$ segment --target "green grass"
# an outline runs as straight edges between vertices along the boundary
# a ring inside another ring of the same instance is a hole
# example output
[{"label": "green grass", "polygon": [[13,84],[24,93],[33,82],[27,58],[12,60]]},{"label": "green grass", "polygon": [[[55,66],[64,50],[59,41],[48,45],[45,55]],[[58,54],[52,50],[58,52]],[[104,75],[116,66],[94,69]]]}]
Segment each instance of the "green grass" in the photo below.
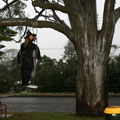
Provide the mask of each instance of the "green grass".
[{"label": "green grass", "polygon": [[0,119],[2,120],[104,120],[104,118],[90,118],[78,117],[76,116],[72,113],[40,113],[34,112],[32,113],[13,113],[13,116],[9,118],[5,119],[5,118]]}]

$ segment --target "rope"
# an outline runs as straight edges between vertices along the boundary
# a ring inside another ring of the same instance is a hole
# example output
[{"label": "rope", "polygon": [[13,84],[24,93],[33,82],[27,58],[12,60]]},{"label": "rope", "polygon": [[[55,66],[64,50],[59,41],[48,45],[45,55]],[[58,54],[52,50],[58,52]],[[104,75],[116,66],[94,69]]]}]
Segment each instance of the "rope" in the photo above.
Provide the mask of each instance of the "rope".
[{"label": "rope", "polygon": [[[22,32],[22,25],[21,27],[22,18],[23,17],[19,16],[19,24],[20,22],[19,27],[19,34],[20,46],[20,57],[21,55],[21,50],[22,40],[21,38],[22,34],[21,36]],[[20,68],[20,79],[19,84],[21,81],[21,65]]]},{"label": "rope", "polygon": [[37,24],[37,18],[36,21],[36,27],[35,25],[36,29],[36,44],[37,46],[38,42],[37,39],[38,41],[37,37],[38,33]]},{"label": "rope", "polygon": [[21,51],[22,39],[21,38],[22,34],[21,36],[22,30],[22,25],[21,27],[22,17],[20,15],[19,18],[20,22],[19,20],[20,24],[19,29],[19,35],[20,45],[20,49]]},{"label": "rope", "polygon": [[[35,22],[34,23],[36,31],[35,30],[36,38],[36,45],[38,45],[38,42],[37,39],[38,41],[37,36],[38,34],[37,23],[38,25],[37,21],[37,17],[35,17]],[[36,50],[37,52],[37,48],[36,46]]]}]

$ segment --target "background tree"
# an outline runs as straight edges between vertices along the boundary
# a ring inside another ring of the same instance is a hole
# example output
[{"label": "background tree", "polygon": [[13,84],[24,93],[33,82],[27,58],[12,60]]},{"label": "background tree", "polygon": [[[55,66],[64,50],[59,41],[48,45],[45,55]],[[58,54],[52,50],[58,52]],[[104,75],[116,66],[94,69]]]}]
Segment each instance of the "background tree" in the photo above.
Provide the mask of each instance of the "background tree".
[{"label": "background tree", "polygon": [[0,84],[1,82],[0,86],[1,90],[0,88],[0,92],[11,92],[11,90],[13,90],[15,83],[20,80],[19,75],[20,69],[18,67],[16,57],[18,50],[14,49],[8,49],[10,50],[5,50],[3,55],[2,56],[1,60],[0,61]]},{"label": "background tree", "polygon": [[[18,33],[9,28],[5,27],[0,27],[0,43],[3,41],[12,41],[13,40],[12,36],[13,37]],[[1,44],[0,45],[0,49],[4,48],[5,46]],[[2,50],[1,52],[0,50],[0,59],[3,54]]]},{"label": "background tree", "polygon": [[36,76],[33,80],[34,84],[38,84],[36,85],[40,86],[40,91],[51,92],[59,92],[63,90],[64,84],[64,79],[62,75],[61,76],[61,71],[60,67],[55,59],[52,59],[46,56],[43,56],[39,66],[38,67],[38,68]]},{"label": "background tree", "polygon": [[2,0],[2,1],[4,4],[2,8],[0,10],[0,17],[5,18],[9,18],[18,17],[22,16],[20,17],[25,17],[24,7],[25,8],[26,7],[25,3],[20,0],[13,0],[9,2],[9,0]]},{"label": "background tree", "polygon": [[18,52],[18,50],[16,49],[5,49],[3,52],[6,54],[3,54],[1,59],[0,62],[2,64],[6,66],[7,66],[8,69],[11,69],[13,67],[12,63],[14,59],[15,59]]},{"label": "background tree", "polygon": [[[87,0],[51,0],[47,1],[39,0],[33,0],[32,4],[37,14],[33,19],[27,18],[22,18],[21,24],[22,26],[26,26],[42,28],[52,28],[62,33],[68,37],[68,38],[73,44],[77,53],[78,61],[78,71],[77,75],[76,94],[76,111],[77,115],[82,115],[80,114],[89,115],[98,115],[102,114],[104,109],[107,104],[107,100],[106,98],[107,94],[106,87],[106,82],[107,68],[109,57],[110,50],[113,37],[115,28],[115,25],[118,20],[120,16],[120,7],[116,9],[115,8],[115,4],[116,0],[105,0],[105,2],[103,14],[103,23],[101,29],[97,30],[97,19],[96,0],[91,0],[93,1]],[[0,26],[18,26],[19,24],[19,18],[4,18],[0,19]],[[57,10],[58,11],[59,11],[67,14],[71,25],[67,25],[63,19],[59,17]],[[7,3],[4,8],[8,9],[10,5],[10,2],[7,6]],[[47,15],[45,11],[45,9],[50,10]],[[39,18],[45,17],[45,21]],[[37,24],[34,23],[37,18]],[[16,0],[11,1],[11,5],[13,1],[16,2]],[[1,8],[1,12],[5,9]],[[37,7],[41,8],[39,9],[35,8]]]},{"label": "background tree", "polygon": [[[4,5],[0,10],[0,19],[5,18],[12,18],[17,16],[21,17],[19,16],[24,16],[24,9],[26,6],[23,2],[16,0],[14,0],[9,3],[9,1],[7,0],[3,0],[4,4]],[[17,32],[16,31],[12,29],[7,27],[7,26],[3,27],[0,27],[0,42],[5,41],[10,41],[14,40],[13,37],[16,36]],[[0,49],[4,48],[5,46],[1,44],[0,45]],[[3,53],[2,50],[1,52],[0,50],[0,57]]]},{"label": "background tree", "polygon": [[65,60],[64,67],[64,75],[65,83],[66,89],[68,85],[70,91],[75,91],[76,86],[76,82],[77,70],[78,63],[77,56],[73,43],[70,41],[69,41],[64,48],[65,48],[64,54],[63,57],[64,62]]},{"label": "background tree", "polygon": [[69,59],[73,59],[71,58],[76,59],[77,59],[77,55],[73,44],[71,41],[68,41],[67,45],[63,48],[65,49],[63,59],[68,60]]},{"label": "background tree", "polygon": [[108,77],[109,83],[109,90],[110,92],[119,93],[120,91],[120,53],[119,55],[115,55],[114,58],[112,58],[114,57],[110,58],[109,65]]},{"label": "background tree", "polygon": [[[7,52],[7,50],[3,52],[3,50],[1,50],[1,49],[5,47],[4,45],[0,44],[0,87],[0,89],[1,87],[0,92],[8,92],[12,90],[10,89],[14,86],[14,82],[17,80],[15,78],[18,73],[18,70],[17,69],[14,71],[15,68],[16,67],[15,64],[16,64],[15,61],[13,66],[13,60],[16,56],[16,51],[14,50],[8,50]],[[5,18],[12,18],[17,16],[21,17],[19,16],[24,16],[24,12],[25,4],[20,1],[16,0],[14,0],[9,3],[9,1],[7,0],[3,0],[4,4],[4,5],[0,11],[0,19]],[[15,41],[13,37],[16,36],[17,32],[11,28],[10,28],[6,26],[4,27],[0,27],[0,43],[3,41],[7,42],[9,41],[13,41],[13,40]],[[15,72],[17,72],[17,74],[15,75],[15,73],[13,74],[12,75],[13,71]],[[15,76],[14,78],[13,76],[14,76]],[[4,70],[6,71],[3,71]]]}]

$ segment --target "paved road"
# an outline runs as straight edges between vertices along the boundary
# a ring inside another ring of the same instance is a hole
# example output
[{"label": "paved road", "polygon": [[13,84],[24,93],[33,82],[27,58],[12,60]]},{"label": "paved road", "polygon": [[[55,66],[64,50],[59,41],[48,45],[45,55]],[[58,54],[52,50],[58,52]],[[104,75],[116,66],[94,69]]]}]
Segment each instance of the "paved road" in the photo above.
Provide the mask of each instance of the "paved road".
[{"label": "paved road", "polygon": [[[7,97],[5,98],[0,98],[2,101],[2,102],[7,104],[8,108],[8,112],[75,112],[75,97]],[[119,105],[120,107],[120,97],[110,97],[109,100],[109,105]]]}]

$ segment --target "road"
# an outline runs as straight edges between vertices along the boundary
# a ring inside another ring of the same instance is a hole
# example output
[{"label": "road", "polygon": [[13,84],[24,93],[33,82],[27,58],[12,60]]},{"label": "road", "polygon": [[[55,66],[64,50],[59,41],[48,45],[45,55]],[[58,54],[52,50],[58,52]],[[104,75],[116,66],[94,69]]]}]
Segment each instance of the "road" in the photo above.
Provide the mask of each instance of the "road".
[{"label": "road", "polygon": [[[75,97],[3,97],[5,98],[0,98],[2,102],[7,104],[8,108],[8,112],[75,112]],[[115,105],[120,106],[120,97],[110,97],[109,99],[109,103],[110,107],[111,105],[113,106]]]}]

